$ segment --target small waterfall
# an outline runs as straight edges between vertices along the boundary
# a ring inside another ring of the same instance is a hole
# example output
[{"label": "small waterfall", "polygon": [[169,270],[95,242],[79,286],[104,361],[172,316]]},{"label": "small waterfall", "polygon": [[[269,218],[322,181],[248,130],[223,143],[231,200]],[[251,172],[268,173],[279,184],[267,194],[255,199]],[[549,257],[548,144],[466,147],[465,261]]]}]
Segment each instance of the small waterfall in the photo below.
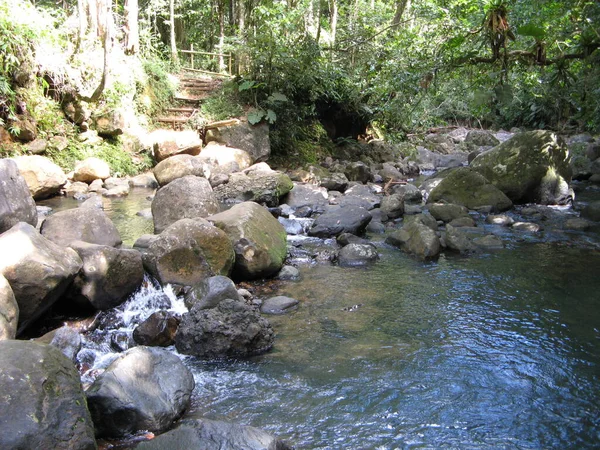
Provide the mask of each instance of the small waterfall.
[{"label": "small waterfall", "polygon": [[93,330],[83,335],[83,343],[77,357],[80,368],[82,382],[85,386],[90,383],[113,361],[118,357],[120,353],[135,345],[132,335],[135,328],[155,312],[162,310],[166,310],[178,315],[184,314],[187,310],[182,298],[178,298],[170,285],[162,287],[154,280],[150,276],[146,275],[141,287],[122,304],[116,308],[98,313]]}]

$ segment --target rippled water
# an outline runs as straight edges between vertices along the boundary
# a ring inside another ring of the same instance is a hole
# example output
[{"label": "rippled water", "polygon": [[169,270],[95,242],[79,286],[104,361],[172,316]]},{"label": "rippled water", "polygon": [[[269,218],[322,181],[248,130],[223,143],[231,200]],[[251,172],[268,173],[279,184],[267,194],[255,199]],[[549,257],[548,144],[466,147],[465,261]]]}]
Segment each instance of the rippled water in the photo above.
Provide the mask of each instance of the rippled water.
[{"label": "rippled water", "polygon": [[517,248],[474,257],[443,257],[436,263],[420,263],[394,250],[382,248],[382,260],[370,269],[344,269],[326,264],[301,268],[302,281],[286,285],[283,293],[301,299],[301,308],[289,315],[271,318],[278,335],[273,353],[243,362],[206,362],[188,359],[199,381],[193,407],[209,417],[237,421],[261,427],[290,440],[300,449],[491,448],[593,448],[600,445],[600,253],[551,244],[524,244]]}]

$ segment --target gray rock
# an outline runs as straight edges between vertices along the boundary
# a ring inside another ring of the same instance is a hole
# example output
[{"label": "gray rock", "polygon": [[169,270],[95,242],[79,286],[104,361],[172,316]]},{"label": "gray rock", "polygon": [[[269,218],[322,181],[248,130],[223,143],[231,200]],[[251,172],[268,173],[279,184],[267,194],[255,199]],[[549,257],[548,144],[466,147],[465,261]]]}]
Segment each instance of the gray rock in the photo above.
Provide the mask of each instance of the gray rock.
[{"label": "gray rock", "polygon": [[187,449],[222,450],[293,450],[287,444],[266,432],[257,428],[202,418],[190,417],[181,421],[178,427],[151,440],[140,443],[135,449],[140,450],[178,450]]},{"label": "gray rock", "polygon": [[43,199],[58,194],[67,181],[67,177],[61,168],[55,164],[49,159],[42,156],[35,155],[31,156],[20,156],[13,158],[17,165],[20,173],[25,180],[31,194],[35,200]]},{"label": "gray rock", "polygon": [[175,420],[180,417],[189,405],[192,391],[195,385],[193,375],[177,356],[163,349],[141,346],[130,349],[116,359],[94,382],[86,393],[89,408],[98,436],[115,437],[123,436],[142,430],[157,432],[166,431]]},{"label": "gray rock", "polygon": [[565,223],[565,229],[569,230],[578,231],[584,231],[588,230],[591,226],[592,225],[590,221],[580,218],[570,218],[572,219],[568,219]]},{"label": "gray rock", "polygon": [[214,192],[217,199],[223,203],[241,202],[250,201],[260,203],[272,207],[278,206],[282,197],[292,190],[293,184],[290,178],[285,173],[274,171],[269,172],[251,172],[247,175],[243,173],[232,173],[229,177],[229,182],[215,187]]},{"label": "gray rock", "polygon": [[170,225],[181,219],[203,218],[218,212],[220,208],[218,202],[208,181],[204,178],[193,176],[186,176],[175,180],[158,190],[151,205],[154,224],[155,233],[160,233]]},{"label": "gray rock", "polygon": [[19,325],[17,335],[32,322],[43,314],[62,295],[82,266],[82,261],[74,250],[61,247],[40,235],[35,228],[28,224],[21,222],[0,236],[0,272],[7,279],[11,286],[19,307]]},{"label": "gray rock", "polygon": [[215,142],[246,151],[251,157],[254,163],[268,160],[271,151],[270,147],[269,130],[268,124],[264,123],[256,125],[251,125],[246,122],[239,122],[238,124],[214,129],[208,131],[205,139],[207,143],[211,142]]},{"label": "gray rock", "polygon": [[38,216],[35,203],[25,180],[20,174],[17,165],[14,161],[7,159],[0,159],[0,234],[6,231],[19,222],[25,222],[35,227],[38,220]]},{"label": "gray rock", "polygon": [[75,241],[81,241],[93,244],[115,247],[123,243],[117,229],[105,213],[101,210],[94,208],[73,208],[75,209],[66,210],[55,213],[47,217],[42,224],[40,232],[46,238],[59,245],[68,246]]},{"label": "gray rock", "polygon": [[569,161],[569,152],[563,140],[555,134],[547,131],[539,130],[518,134],[489,151],[483,153],[475,158],[471,164],[472,168],[477,171],[509,197],[515,203],[563,204],[571,201],[573,197],[568,185],[571,180],[572,173]]},{"label": "gray rock", "polygon": [[93,450],[97,449],[93,426],[82,389],[79,375],[73,363],[57,349],[51,346],[28,341],[5,340],[0,342],[0,390],[2,394],[0,418],[0,449],[20,449]]},{"label": "gray rock", "polygon": [[4,276],[0,273],[0,340],[15,339],[19,316],[19,308],[12,289]]},{"label": "gray rock", "polygon": [[269,314],[278,315],[287,313],[294,309],[299,305],[299,301],[293,298],[288,297],[284,296],[278,296],[266,299],[262,304],[260,309],[263,314]]},{"label": "gray rock", "polygon": [[328,190],[333,190],[341,192],[345,191],[348,185],[349,181],[345,174],[340,172],[336,172],[328,174],[320,180],[320,186]]},{"label": "gray rock", "polygon": [[80,199],[83,197],[87,198],[87,195],[89,191],[89,187],[87,183],[75,181],[71,183],[69,181],[64,188],[64,192],[66,197],[72,197],[76,199]]},{"label": "gray rock", "polygon": [[365,163],[358,161],[360,162],[354,162],[350,164],[346,167],[345,174],[349,181],[357,181],[361,183],[367,183],[373,179],[373,175],[369,167]]},{"label": "gray rock", "polygon": [[343,233],[339,235],[338,235],[336,239],[337,243],[341,246],[345,246],[351,244],[361,244],[370,245],[369,241],[365,239],[359,237],[353,234],[349,233]]},{"label": "gray rock", "polygon": [[373,218],[366,209],[359,207],[346,207],[331,210],[326,212],[317,218],[308,232],[309,235],[324,238],[333,237],[345,232],[357,235],[362,234],[368,224]]},{"label": "gray rock", "polygon": [[378,253],[373,245],[367,244],[350,243],[341,249],[338,254],[338,264],[343,267],[355,267],[368,265],[376,261],[379,257]]},{"label": "gray rock", "polygon": [[207,358],[211,358],[223,356],[236,357],[245,357],[260,354],[270,350],[274,342],[274,333],[269,322],[247,304],[238,300],[224,299],[215,308],[207,309],[192,308],[190,312],[184,315],[176,337],[176,348],[180,353]]},{"label": "gray rock", "polygon": [[581,216],[592,221],[599,222],[600,220],[600,201],[593,201],[586,205],[581,212]]},{"label": "gray rock", "polygon": [[125,120],[126,114],[122,109],[116,108],[118,109],[110,109],[103,113],[94,115],[93,119],[96,131],[97,131],[98,135],[105,137],[114,137],[122,134],[127,125]]},{"label": "gray rock", "polygon": [[501,249],[505,247],[501,239],[496,236],[492,235],[485,235],[487,236],[477,237],[473,238],[472,242],[478,247],[484,250],[490,250]]},{"label": "gray rock", "polygon": [[136,187],[149,188],[153,189],[158,187],[158,183],[153,173],[144,173],[146,174],[141,174],[129,179],[129,183],[131,187]]},{"label": "gray rock", "polygon": [[474,220],[469,216],[465,216],[463,217],[459,217],[450,221],[449,224],[450,225],[454,227],[475,227],[476,225]]},{"label": "gray rock", "polygon": [[386,238],[386,243],[397,247],[406,252],[414,255],[423,260],[436,258],[439,254],[441,248],[440,241],[435,231],[417,220],[415,220],[403,226],[400,230],[393,233]]},{"label": "gray rock", "polygon": [[147,251],[143,255],[144,266],[161,284],[173,283],[190,286],[198,283],[214,275],[230,275],[234,262],[234,252],[230,239],[227,234],[203,219],[183,219],[171,225],[149,244]]},{"label": "gray rock", "polygon": [[388,196],[384,196],[381,201],[381,210],[389,219],[393,219],[401,217],[404,213],[404,196],[401,194],[393,194]]},{"label": "gray rock", "polygon": [[251,279],[271,276],[279,272],[287,255],[287,239],[285,230],[281,224],[271,215],[267,209],[253,202],[246,202],[232,206],[230,210],[209,217],[209,220],[226,233],[232,243],[235,253],[235,264],[233,272],[234,278]]},{"label": "gray rock", "polygon": [[446,227],[446,235],[445,240],[447,248],[451,250],[457,251],[461,253],[470,253],[474,252],[478,249],[471,241],[466,233],[462,231],[458,228],[453,227],[452,225],[448,224]]},{"label": "gray rock", "polygon": [[81,334],[76,330],[66,325],[51,331],[35,341],[37,342],[50,345],[60,350],[69,360],[75,364],[77,363],[77,355],[82,346],[82,339]]},{"label": "gray rock", "polygon": [[110,177],[110,166],[104,161],[95,157],[90,157],[77,163],[74,168],[73,181],[80,182],[90,183],[97,179],[105,180]]},{"label": "gray rock", "polygon": [[191,309],[196,306],[199,309],[208,309],[216,307],[222,300],[228,299],[241,300],[236,287],[232,280],[224,276],[213,276],[202,281],[194,286],[185,294],[184,301],[187,308]]},{"label": "gray rock", "polygon": [[281,280],[296,280],[300,278],[300,274],[298,269],[292,266],[286,265],[287,266],[283,266],[279,273],[278,272],[277,278]]},{"label": "gray rock", "polygon": [[204,177],[206,164],[199,158],[186,154],[179,154],[163,160],[156,165],[153,170],[153,173],[159,185],[160,186],[164,186],[176,179],[188,176]]},{"label": "gray rock", "polygon": [[452,204],[448,203],[434,203],[429,205],[429,212],[436,220],[440,220],[447,223],[455,219],[462,217],[468,216],[468,209],[461,205]]},{"label": "gray rock", "polygon": [[76,302],[85,306],[92,305],[95,309],[106,310],[118,306],[132,293],[140,287],[143,281],[144,273],[141,254],[136,250],[122,249],[76,241],[69,246],[76,251],[83,262],[83,266],[66,295]]},{"label": "gray rock", "polygon": [[174,345],[175,341],[175,337],[180,321],[180,319],[171,312],[167,311],[157,311],[151,315],[134,329],[133,334],[134,341],[139,345],[165,347]]},{"label": "gray rock", "polygon": [[521,231],[535,233],[541,231],[541,229],[540,225],[534,223],[528,222],[515,222],[512,226],[513,231],[514,230]]},{"label": "gray rock", "polygon": [[505,226],[509,226],[513,224],[515,220],[511,217],[506,215],[490,215],[492,214],[488,215],[486,219],[486,223],[500,225]]},{"label": "gray rock", "polygon": [[[355,185],[348,188],[338,203],[342,206],[361,206],[369,210],[380,206],[381,200],[381,196],[374,193],[370,185]],[[349,199],[351,201],[358,198],[363,203],[348,203]]]},{"label": "gray rock", "polygon": [[180,131],[159,129],[152,132],[148,138],[153,144],[154,159],[159,162],[178,154],[199,155],[202,147],[202,141],[196,130],[184,130]]},{"label": "gray rock", "polygon": [[212,160],[218,166],[228,165],[229,163],[234,162],[239,171],[247,169],[253,164],[254,160],[249,153],[241,149],[219,144],[215,141],[211,141],[202,149],[200,156],[204,159]]},{"label": "gray rock", "polygon": [[487,146],[493,147],[501,143],[490,131],[484,130],[472,130],[467,133],[465,140],[465,143],[473,145],[478,147]]}]

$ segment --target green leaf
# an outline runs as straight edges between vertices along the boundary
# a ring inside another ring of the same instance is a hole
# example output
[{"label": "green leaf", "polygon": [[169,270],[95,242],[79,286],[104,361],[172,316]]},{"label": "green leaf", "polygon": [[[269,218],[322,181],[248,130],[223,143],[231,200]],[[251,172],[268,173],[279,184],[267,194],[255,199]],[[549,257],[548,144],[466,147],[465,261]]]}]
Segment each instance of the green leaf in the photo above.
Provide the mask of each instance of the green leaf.
[{"label": "green leaf", "polygon": [[250,80],[246,80],[248,81],[243,81],[238,87],[238,91],[240,92],[251,89],[255,84],[257,82]]},{"label": "green leaf", "polygon": [[449,49],[453,49],[458,47],[462,45],[465,41],[466,40],[465,36],[456,36],[446,41],[446,45]]},{"label": "green leaf", "polygon": [[288,98],[283,94],[278,92],[274,92],[271,96],[268,97],[268,100],[272,102],[284,102],[288,101]]},{"label": "green leaf", "polygon": [[276,113],[273,110],[269,109],[268,109],[266,114],[266,118],[269,123],[272,124],[276,121],[277,117]]},{"label": "green leaf", "polygon": [[254,109],[248,112],[247,116],[248,122],[252,125],[254,125],[260,122],[266,114],[265,111],[258,109]]},{"label": "green leaf", "polygon": [[531,23],[529,23],[522,26],[517,29],[517,33],[523,36],[528,36],[533,37],[537,39],[540,39],[544,37],[546,33],[543,28]]}]

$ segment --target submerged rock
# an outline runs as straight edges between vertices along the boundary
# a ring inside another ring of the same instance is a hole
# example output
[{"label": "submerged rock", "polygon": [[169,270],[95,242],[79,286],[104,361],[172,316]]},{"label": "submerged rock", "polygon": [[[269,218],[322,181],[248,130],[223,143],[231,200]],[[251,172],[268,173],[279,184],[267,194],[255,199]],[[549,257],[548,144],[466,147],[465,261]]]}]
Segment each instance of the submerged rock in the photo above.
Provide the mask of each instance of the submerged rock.
[{"label": "submerged rock", "polygon": [[160,432],[169,428],[175,419],[181,416],[190,403],[191,394],[195,385],[193,375],[177,356],[163,349],[141,346],[132,348],[116,359],[94,382],[86,393],[89,408],[98,436],[115,437],[124,436],[140,430]]},{"label": "submerged rock", "polygon": [[0,342],[0,387],[2,408],[0,412],[0,449],[14,449],[93,450],[97,448],[94,433],[94,427],[87,407],[78,372],[72,362],[57,349],[48,345],[27,341],[6,340]]},{"label": "submerged rock", "polygon": [[368,265],[376,261],[379,257],[377,250],[373,245],[368,244],[350,243],[341,249],[338,254],[338,264],[343,267],[355,267]]},{"label": "submerged rock", "polygon": [[285,296],[277,296],[266,299],[261,306],[261,312],[265,314],[275,314],[273,315],[283,314],[288,312],[295,308],[300,302],[296,299]]},{"label": "submerged rock", "polygon": [[270,350],[274,342],[274,332],[269,322],[256,311],[242,301],[230,299],[224,299],[215,308],[207,309],[202,309],[195,307],[188,313],[184,315],[176,337],[176,348],[180,353],[208,358],[223,356],[236,357],[245,357],[260,354]]}]

